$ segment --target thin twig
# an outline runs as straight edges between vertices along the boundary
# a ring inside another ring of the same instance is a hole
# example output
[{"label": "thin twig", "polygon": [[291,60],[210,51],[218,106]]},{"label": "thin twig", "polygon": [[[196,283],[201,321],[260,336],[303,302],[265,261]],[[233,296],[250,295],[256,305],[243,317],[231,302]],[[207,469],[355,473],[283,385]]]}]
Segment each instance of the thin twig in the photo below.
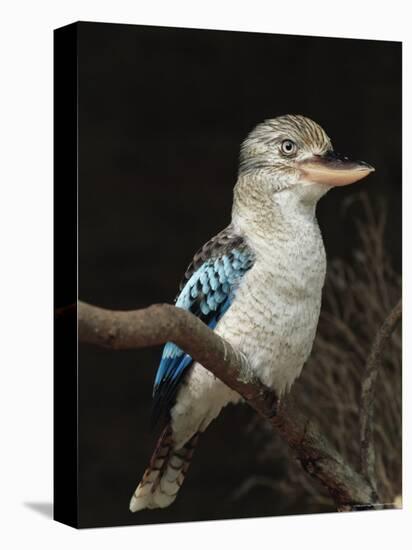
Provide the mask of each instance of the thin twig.
[{"label": "thin twig", "polygon": [[375,458],[375,451],[373,433],[374,429],[373,424],[375,390],[377,377],[382,363],[383,351],[393,331],[400,320],[402,315],[402,300],[399,301],[385,320],[377,334],[373,343],[366,365],[364,377],[362,383],[361,397],[360,418],[361,468],[364,475],[376,491]]}]

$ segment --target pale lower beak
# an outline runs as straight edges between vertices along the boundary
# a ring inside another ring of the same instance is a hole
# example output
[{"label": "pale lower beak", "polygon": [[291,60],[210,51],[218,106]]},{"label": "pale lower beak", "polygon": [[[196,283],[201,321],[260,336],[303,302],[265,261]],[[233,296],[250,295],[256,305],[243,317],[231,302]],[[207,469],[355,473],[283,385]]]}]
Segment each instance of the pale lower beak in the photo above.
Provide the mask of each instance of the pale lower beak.
[{"label": "pale lower beak", "polygon": [[321,183],[333,186],[342,186],[351,184],[362,179],[375,170],[372,166],[362,161],[351,161],[345,157],[341,157],[332,151],[328,151],[325,155],[317,155],[309,159],[300,162],[299,167],[302,173],[304,181],[312,183]]}]

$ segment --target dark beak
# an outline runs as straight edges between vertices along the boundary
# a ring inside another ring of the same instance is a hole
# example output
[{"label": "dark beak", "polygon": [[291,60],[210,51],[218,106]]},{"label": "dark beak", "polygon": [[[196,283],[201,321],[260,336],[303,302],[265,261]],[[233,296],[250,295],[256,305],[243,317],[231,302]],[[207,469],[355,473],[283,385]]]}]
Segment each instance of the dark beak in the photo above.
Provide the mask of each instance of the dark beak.
[{"label": "dark beak", "polygon": [[362,161],[352,161],[347,158],[339,155],[332,151],[329,151],[323,155],[315,155],[311,158],[300,162],[300,168],[306,181],[313,183],[322,183],[334,186],[342,186],[351,184],[362,179],[375,170],[372,166]]}]

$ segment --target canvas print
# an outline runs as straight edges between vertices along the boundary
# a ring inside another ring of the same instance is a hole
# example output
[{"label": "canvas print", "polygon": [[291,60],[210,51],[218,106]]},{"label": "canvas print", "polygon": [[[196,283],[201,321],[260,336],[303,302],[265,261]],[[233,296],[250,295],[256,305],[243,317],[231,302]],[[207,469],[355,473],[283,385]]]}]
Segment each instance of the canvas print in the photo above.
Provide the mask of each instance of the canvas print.
[{"label": "canvas print", "polygon": [[77,527],[91,527],[401,508],[402,504],[401,342],[401,201],[402,197],[401,114],[401,43],[393,42],[79,22],[55,31],[55,519]]}]

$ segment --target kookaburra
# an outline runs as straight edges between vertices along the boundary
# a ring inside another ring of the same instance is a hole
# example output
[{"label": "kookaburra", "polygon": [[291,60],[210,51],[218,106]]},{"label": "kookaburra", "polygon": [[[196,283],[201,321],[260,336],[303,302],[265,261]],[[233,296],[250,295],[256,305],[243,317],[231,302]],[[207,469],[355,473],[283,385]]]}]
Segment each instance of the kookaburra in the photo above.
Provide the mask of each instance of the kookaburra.
[{"label": "kookaburra", "polygon": [[[239,173],[234,192],[231,223],[205,244],[195,255],[185,274],[175,306],[191,311],[246,357],[257,376],[280,397],[289,390],[311,352],[319,317],[326,267],[325,250],[315,213],[317,201],[333,187],[351,184],[370,174],[375,169],[363,162],[354,162],[336,154],[326,133],[317,123],[301,115],[288,115],[264,121],[256,126],[241,146]],[[132,512],[147,508],[166,507],[173,502],[184,480],[198,437],[228,403],[239,401],[241,397],[174,344],[169,342],[165,346],[154,384],[154,415],[166,414],[167,422],[147,469],[130,502]]]}]

